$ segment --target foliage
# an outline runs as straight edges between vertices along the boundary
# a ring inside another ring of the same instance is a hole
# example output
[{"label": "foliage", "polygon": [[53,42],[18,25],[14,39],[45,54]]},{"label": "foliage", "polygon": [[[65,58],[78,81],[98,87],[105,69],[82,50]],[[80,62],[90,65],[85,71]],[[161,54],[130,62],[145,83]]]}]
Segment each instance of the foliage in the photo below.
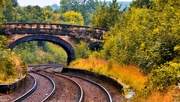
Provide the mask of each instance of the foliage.
[{"label": "foliage", "polygon": [[[139,66],[141,71],[148,77],[148,82],[146,83],[146,87],[141,94],[146,95],[155,89],[155,92],[160,91],[166,92],[171,86],[176,86],[179,80],[180,80],[177,76],[180,74],[179,70],[180,56],[180,27],[179,23],[180,19],[180,6],[179,8],[180,1],[174,0],[154,0],[148,1],[148,0],[141,2],[143,0],[136,0],[127,11],[123,13],[115,23],[114,27],[110,27],[110,31],[104,36],[104,43],[103,50],[95,54],[99,58],[103,58],[110,62],[113,60],[117,61],[120,64],[131,65],[135,65]],[[104,9],[108,10],[103,5],[102,7],[103,9],[98,8],[99,12],[103,11]],[[99,24],[104,25],[104,22],[99,22]],[[104,21],[110,18],[108,15]],[[110,64],[106,66],[112,66],[111,62]],[[103,19],[99,17],[99,21]],[[98,14],[104,14],[103,12]]]},{"label": "foliage", "polygon": [[3,11],[2,10],[5,6],[5,0],[0,0],[0,29],[2,27],[3,19],[2,21],[3,17]]},{"label": "foliage", "polygon": [[17,7],[18,5],[18,4],[17,0],[11,0],[12,4],[13,7]]},{"label": "foliage", "polygon": [[[170,3],[168,3],[163,5],[164,8],[160,11],[154,6],[152,7],[155,7],[151,9],[143,8],[144,9],[131,7],[127,12],[123,14],[120,21],[116,23],[115,27],[112,28],[104,38],[105,40],[104,48],[102,52],[101,52],[105,57],[108,61],[108,59],[113,59],[117,61],[122,64],[135,64],[141,67],[142,71],[146,74],[148,74],[151,70],[156,68],[162,64],[172,60],[176,58],[177,61],[177,52],[179,52],[178,48],[179,42],[179,24],[178,22],[180,17],[178,8],[175,4],[174,6]],[[175,47],[176,51],[174,49]]]},{"label": "foliage", "polygon": [[49,42],[42,42],[33,41],[29,42],[26,42],[19,45],[12,50],[14,51],[16,56],[19,56],[21,60],[23,60],[27,61],[28,64],[46,64],[50,63],[65,64],[66,66],[67,59],[67,55],[65,51],[60,47]]},{"label": "foliage", "polygon": [[43,9],[41,7],[37,6],[29,6],[31,5],[24,7],[18,7],[17,10],[17,15],[18,13],[17,17],[17,21],[20,22],[44,22],[44,18],[45,20],[43,13]]},{"label": "foliage", "polygon": [[0,39],[0,67],[1,65],[0,70],[0,75],[1,75],[0,79],[0,83],[6,84],[7,83],[11,83],[15,81],[15,79],[22,78],[22,76],[26,75],[27,73],[27,68],[26,63],[22,62],[24,61],[19,61],[13,54],[10,49],[7,49],[6,46],[7,45],[6,42],[6,38],[3,36],[1,36]]},{"label": "foliage", "polygon": [[[43,7],[43,12],[42,10],[44,17],[44,22],[53,23],[55,21],[57,21],[57,19],[53,19],[56,17],[54,17],[55,15],[53,10],[50,6],[47,6]],[[59,19],[58,18],[58,20],[59,20]]]},{"label": "foliage", "polygon": [[88,44],[85,43],[81,41],[80,44],[76,45],[75,52],[75,58],[88,58],[90,54],[90,50],[89,49]]},{"label": "foliage", "polygon": [[0,0],[0,8],[4,7],[5,5],[5,0]]},{"label": "foliage", "polygon": [[169,62],[154,70],[153,70],[149,76],[147,84],[147,88],[156,90],[163,91],[167,90],[170,87],[168,86],[177,85],[180,80],[180,63],[177,63]]},{"label": "foliage", "polygon": [[151,8],[152,7],[152,3],[151,0],[134,0],[136,1],[132,1],[131,6],[139,8]]},{"label": "foliage", "polygon": [[60,4],[61,6],[60,10],[62,14],[63,13],[70,11],[80,12],[82,15],[85,23],[87,26],[90,22],[91,16],[93,12],[94,12],[96,8],[99,4],[98,0],[60,0]]},{"label": "foliage", "polygon": [[101,3],[99,7],[96,9],[94,14],[91,20],[91,22],[94,27],[106,28],[110,29],[109,28],[114,26],[117,21],[118,21],[120,16],[122,13],[122,11],[120,11],[120,7],[117,2],[117,0],[113,0],[112,3],[111,2],[108,6],[105,2],[103,3]]},{"label": "foliage", "polygon": [[[49,42],[45,42],[45,46],[44,44],[43,49],[46,53],[50,53],[50,55],[54,57],[55,61],[56,62],[52,62],[55,63],[66,64],[67,62],[67,54],[64,50],[64,49],[59,46]],[[50,58],[49,61],[50,63]]]},{"label": "foliage", "polygon": [[3,22],[13,22],[15,19],[15,6],[18,4],[12,4],[16,2],[14,1],[13,3],[12,0],[5,0],[5,2],[4,2],[6,6],[2,9],[3,13],[4,18],[3,16]]},{"label": "foliage", "polygon": [[38,22],[55,23],[62,23],[69,24],[84,25],[84,20],[82,14],[79,12],[72,11],[68,11],[64,13],[59,13],[54,11],[50,6],[46,6],[42,8],[38,6],[29,6],[23,7],[17,6],[19,7],[16,7],[17,12],[16,17],[16,21],[21,22]]},{"label": "foliage", "polygon": [[146,81],[146,77],[142,75],[143,74],[139,72],[139,68],[135,67],[137,66],[130,65],[124,66],[120,65],[114,61],[107,61],[102,59],[98,59],[91,57],[87,59],[78,59],[72,62],[68,67],[73,68],[79,68],[84,70],[88,70],[94,72],[95,72],[101,75],[106,75],[113,78],[117,80],[118,82],[127,84],[133,89],[138,91],[144,88],[144,84]]},{"label": "foliage", "polygon": [[136,97],[132,99],[131,100],[131,101],[136,102],[179,102],[180,100],[180,89],[177,87],[175,86],[167,92],[163,92],[155,91],[153,90],[149,96],[145,98],[141,96],[140,97]]},{"label": "foliage", "polygon": [[82,15],[80,14],[82,13],[72,11],[69,11],[65,12],[62,16],[63,21],[69,24],[80,25],[84,25],[84,20]]}]

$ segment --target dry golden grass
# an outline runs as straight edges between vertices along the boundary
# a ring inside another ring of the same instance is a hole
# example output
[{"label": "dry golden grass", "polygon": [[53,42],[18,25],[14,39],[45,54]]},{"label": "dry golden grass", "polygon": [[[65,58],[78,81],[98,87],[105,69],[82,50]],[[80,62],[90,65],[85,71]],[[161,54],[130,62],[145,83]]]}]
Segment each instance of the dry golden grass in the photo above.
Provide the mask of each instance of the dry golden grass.
[{"label": "dry golden grass", "polygon": [[74,68],[82,69],[87,70],[88,70],[102,74],[110,76],[116,79],[118,80],[116,81],[122,82],[129,85],[131,87],[135,90],[140,90],[144,88],[144,83],[145,83],[147,79],[145,75],[144,77],[141,72],[140,72],[138,67],[131,65],[129,65],[123,66],[111,61],[107,62],[107,61],[100,59],[90,58],[88,59],[78,59],[75,61],[71,63],[69,67]]},{"label": "dry golden grass", "polygon": [[136,99],[132,101],[135,102],[180,102],[180,89],[175,86],[175,88],[166,92],[162,92],[154,91],[150,92],[153,93],[146,98],[147,99],[139,97]]},{"label": "dry golden grass", "polygon": [[[124,83],[130,85],[133,89],[138,91],[144,88],[144,84],[147,80],[147,77],[142,75],[142,73],[140,72],[138,67],[131,65],[127,65],[123,66],[118,64],[119,63],[112,62],[108,62],[104,60],[100,59],[88,58],[90,59],[77,59],[77,60],[72,62],[69,67],[74,68],[82,69],[87,70],[88,70],[102,74],[110,76],[118,80],[119,81]],[[163,93],[161,92],[156,91],[152,91],[152,94],[148,96],[146,97],[148,98],[141,97],[137,97],[134,99],[127,101],[130,102],[180,102],[180,90],[177,86],[173,89]]]}]

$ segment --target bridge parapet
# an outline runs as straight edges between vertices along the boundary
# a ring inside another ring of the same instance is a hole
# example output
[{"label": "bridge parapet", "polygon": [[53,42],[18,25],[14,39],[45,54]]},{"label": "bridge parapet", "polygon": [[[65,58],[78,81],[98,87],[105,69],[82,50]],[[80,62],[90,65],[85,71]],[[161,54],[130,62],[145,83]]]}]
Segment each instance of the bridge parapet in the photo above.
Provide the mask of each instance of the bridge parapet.
[{"label": "bridge parapet", "polygon": [[64,24],[59,24],[41,23],[3,23],[4,27],[0,32],[0,34],[7,35],[7,36],[15,34],[36,34],[53,35],[70,36],[82,37],[86,39],[88,38],[92,40],[100,40],[103,35],[109,30],[101,28],[96,28],[85,26],[72,25]]}]

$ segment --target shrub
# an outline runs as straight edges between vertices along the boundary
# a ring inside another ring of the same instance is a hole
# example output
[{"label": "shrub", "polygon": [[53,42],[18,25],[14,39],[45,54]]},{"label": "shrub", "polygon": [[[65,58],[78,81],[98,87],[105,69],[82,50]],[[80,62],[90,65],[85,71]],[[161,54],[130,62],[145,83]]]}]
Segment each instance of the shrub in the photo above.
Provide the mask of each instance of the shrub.
[{"label": "shrub", "polygon": [[160,91],[166,91],[169,87],[173,85],[177,85],[180,80],[180,63],[176,63],[170,62],[168,63],[167,63],[152,71],[148,78],[147,87],[148,90],[152,89]]},{"label": "shrub", "polygon": [[88,44],[85,43],[81,41],[80,44],[76,45],[75,52],[75,58],[88,58],[90,53],[90,48],[89,50]]},{"label": "shrub", "polygon": [[14,79],[20,78],[25,75],[27,74],[27,67],[26,63],[22,61],[18,61],[17,59],[11,51],[11,50],[6,48],[6,37],[2,36],[0,38],[0,76],[1,74],[0,79],[0,83],[7,84],[5,83],[10,83],[14,81],[16,80]]}]

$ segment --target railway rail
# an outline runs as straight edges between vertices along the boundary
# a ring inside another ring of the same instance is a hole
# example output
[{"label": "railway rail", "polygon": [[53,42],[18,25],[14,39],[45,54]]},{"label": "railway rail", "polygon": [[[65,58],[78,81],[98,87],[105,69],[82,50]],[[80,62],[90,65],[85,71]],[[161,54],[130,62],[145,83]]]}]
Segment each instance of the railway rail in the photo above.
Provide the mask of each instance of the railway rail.
[{"label": "railway rail", "polygon": [[79,74],[75,72],[71,72],[61,73],[61,71],[63,67],[62,65],[53,64],[49,64],[45,65],[41,64],[43,65],[38,65],[34,66],[34,65],[29,66],[29,71],[28,75],[33,79],[33,83],[31,79],[31,87],[29,87],[29,90],[19,97],[11,101],[14,102],[22,102],[20,101],[29,102],[46,102],[44,101],[51,102],[60,102],[65,101],[72,102],[92,102],[90,101],[97,102],[123,102],[124,99],[118,94],[117,93],[112,91],[112,90],[116,90],[117,92],[116,88],[113,89],[109,88],[108,84],[102,84],[102,82],[96,80],[100,80],[92,77],[85,74]]},{"label": "railway rail", "polygon": [[[68,77],[73,80],[79,83],[84,89],[83,89],[85,93],[84,101],[88,101],[92,100],[90,101],[94,100],[96,101],[107,102],[105,101],[110,102],[112,102],[112,98],[110,94],[104,87],[97,83],[93,81],[92,80],[77,76],[73,75],[63,74],[63,75],[55,71],[55,68],[56,70],[58,66],[49,66],[51,67],[47,67],[46,69],[51,68],[52,70],[53,71],[49,70],[48,72],[50,73],[54,72],[52,73],[56,73],[56,75],[58,75]],[[97,90],[95,91],[100,90],[97,92],[101,92],[97,94],[101,94],[101,97],[96,97],[96,94],[98,93],[90,94],[89,93],[92,93],[92,90]],[[91,88],[93,89],[89,92],[87,91],[90,91],[86,89],[90,88],[91,87]],[[90,87],[86,87],[89,86],[90,86]]]},{"label": "railway rail", "polygon": [[[22,102],[20,101],[30,102],[34,101],[39,102],[39,101],[44,102],[46,101],[54,94],[56,86],[53,80],[49,77],[45,75],[39,73],[33,70],[34,69],[33,67],[29,73],[29,75],[33,76],[34,80],[35,80],[35,84],[34,84],[33,88],[26,93],[20,97],[14,100],[13,102]],[[44,88],[48,88],[48,90],[44,91],[43,90]]]},{"label": "railway rail", "polygon": [[29,96],[36,90],[38,83],[37,85],[37,81],[36,78],[29,74],[28,75],[33,78],[34,82],[34,84],[32,88],[27,92],[21,96],[17,98],[14,100],[12,101],[15,102],[20,102],[27,98]]},{"label": "railway rail", "polygon": [[[56,84],[57,82],[57,86],[56,90],[57,88],[56,92],[57,91],[49,101],[65,101],[66,98],[66,101],[73,101],[80,102],[84,102],[83,99],[84,93],[82,88],[79,84],[67,77],[53,74],[54,73],[50,73],[47,71],[45,70],[49,68],[49,66],[47,65],[38,65],[40,66],[36,67],[35,71],[37,71],[42,74],[47,75],[53,79],[53,81],[54,79]],[[55,64],[54,66],[56,66]]]}]

